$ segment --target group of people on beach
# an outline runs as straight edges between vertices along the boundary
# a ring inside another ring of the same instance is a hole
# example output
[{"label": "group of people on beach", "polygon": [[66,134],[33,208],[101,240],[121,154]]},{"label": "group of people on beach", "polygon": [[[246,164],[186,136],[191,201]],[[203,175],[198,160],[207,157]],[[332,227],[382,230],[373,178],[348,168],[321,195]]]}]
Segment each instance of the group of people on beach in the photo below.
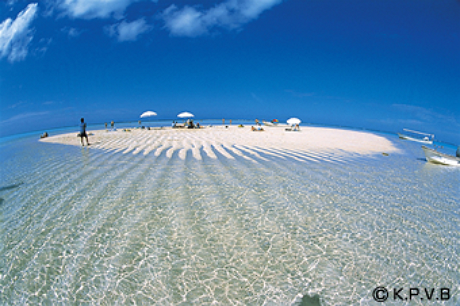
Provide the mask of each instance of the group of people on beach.
[{"label": "group of people on beach", "polygon": [[195,124],[192,119],[188,119],[184,124],[179,124],[178,122],[174,121],[173,120],[172,127],[173,128],[190,128],[188,129],[197,128],[201,128],[200,123],[198,122]]},{"label": "group of people on beach", "polygon": [[258,119],[255,119],[255,127],[253,126],[251,126],[251,130],[254,131],[264,131],[264,130],[260,123]]},{"label": "group of people on beach", "polygon": [[[111,130],[115,130],[114,125],[114,121],[111,121]],[[106,121],[105,124],[105,128],[107,131],[107,126],[108,126]]]},{"label": "group of people on beach", "polygon": [[[80,128],[80,132],[78,135],[80,138],[82,146],[84,146],[84,139],[86,139],[87,146],[91,145],[90,144],[88,139],[88,135],[86,131],[87,126],[85,122],[84,123],[84,118],[81,118]],[[192,119],[188,119],[185,124],[180,127],[195,128],[200,128],[200,124],[197,122],[195,125]],[[264,131],[258,119],[255,119],[256,127],[252,126],[251,129],[253,131]],[[292,127],[291,131],[299,131],[300,129],[299,123]],[[456,157],[460,159],[460,146],[457,147],[456,153]],[[172,128],[176,128],[180,126],[177,122],[173,121]],[[39,137],[41,138],[45,138],[49,136],[47,132],[46,132]],[[111,127],[114,131],[114,121],[111,121]],[[224,125],[225,123],[225,119],[222,119]],[[105,123],[105,127],[107,130],[107,123]],[[230,119],[230,124],[232,122]]]}]

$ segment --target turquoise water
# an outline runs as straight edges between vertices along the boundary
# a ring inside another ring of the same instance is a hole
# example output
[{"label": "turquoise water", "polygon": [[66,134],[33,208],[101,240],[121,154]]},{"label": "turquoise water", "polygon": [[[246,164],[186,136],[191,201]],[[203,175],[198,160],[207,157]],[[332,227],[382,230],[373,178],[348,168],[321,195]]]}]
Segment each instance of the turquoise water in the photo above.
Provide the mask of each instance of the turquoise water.
[{"label": "turquoise water", "polygon": [[[100,305],[150,304],[167,305],[213,304],[226,305],[296,305],[304,295],[318,296],[322,305],[459,305],[460,274],[460,168],[427,164],[419,144],[400,140],[396,136],[386,135],[402,153],[370,156],[352,155],[338,159],[328,156],[328,162],[315,155],[302,160],[276,157],[262,153],[257,164],[233,154],[234,160],[225,157],[215,149],[216,160],[204,156],[200,162],[189,155],[182,161],[176,151],[172,157],[148,155],[144,156],[38,142],[34,135],[0,142],[0,304],[11,305],[94,304]],[[375,302],[371,293],[377,286],[394,287],[450,288],[450,300],[430,302],[415,298],[410,302],[390,299],[384,304]]]}]

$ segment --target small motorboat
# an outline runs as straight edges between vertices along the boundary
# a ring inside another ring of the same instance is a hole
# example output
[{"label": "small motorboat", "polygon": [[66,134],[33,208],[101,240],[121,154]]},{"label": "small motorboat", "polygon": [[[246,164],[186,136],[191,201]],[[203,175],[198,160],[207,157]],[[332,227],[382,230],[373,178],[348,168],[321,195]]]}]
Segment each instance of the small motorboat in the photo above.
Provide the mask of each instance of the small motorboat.
[{"label": "small motorboat", "polygon": [[427,161],[430,162],[438,164],[449,165],[460,166],[460,158],[458,157],[442,153],[430,148],[426,147],[427,146],[422,146]]},{"label": "small motorboat", "polygon": [[399,137],[399,138],[407,140],[419,142],[427,144],[433,144],[434,135],[411,130],[407,129],[403,129],[404,131],[420,135],[424,135],[424,137],[423,138],[419,138],[403,134],[399,133],[397,133]]},{"label": "small motorboat", "polygon": [[290,126],[288,124],[280,123],[277,121],[272,121],[270,122],[264,121],[261,122],[266,126],[277,127],[286,127]]}]

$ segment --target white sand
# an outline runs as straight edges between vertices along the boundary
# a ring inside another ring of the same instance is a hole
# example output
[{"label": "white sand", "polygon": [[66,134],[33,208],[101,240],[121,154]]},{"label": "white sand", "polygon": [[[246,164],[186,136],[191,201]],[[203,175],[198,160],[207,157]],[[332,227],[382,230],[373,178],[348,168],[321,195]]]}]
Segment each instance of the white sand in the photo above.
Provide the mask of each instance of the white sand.
[{"label": "white sand", "polygon": [[[112,131],[98,130],[89,132],[90,148],[134,154],[151,154],[158,156],[164,152],[166,156],[170,157],[177,151],[180,158],[185,159],[188,154],[201,161],[203,153],[212,158],[217,158],[216,153],[231,159],[237,156],[252,160],[257,159],[265,159],[258,153],[284,158],[291,158],[301,160],[339,160],[343,157],[352,155],[368,155],[397,152],[398,150],[388,139],[369,132],[353,131],[329,128],[309,127],[302,127],[300,132],[289,132],[280,127],[264,127],[265,131],[261,132],[252,132],[250,125],[240,128],[233,126],[226,128],[218,126],[199,129],[176,129],[168,128],[152,130],[134,129],[128,132],[122,130]],[[80,139],[76,132],[54,136],[39,140],[45,142],[81,146]]]}]

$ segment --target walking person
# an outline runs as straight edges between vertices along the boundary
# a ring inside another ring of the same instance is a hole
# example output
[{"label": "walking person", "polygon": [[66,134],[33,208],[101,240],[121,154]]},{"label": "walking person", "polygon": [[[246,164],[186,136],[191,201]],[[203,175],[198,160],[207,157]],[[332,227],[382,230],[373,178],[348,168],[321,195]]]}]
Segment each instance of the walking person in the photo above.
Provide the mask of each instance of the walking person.
[{"label": "walking person", "polygon": [[82,146],[84,146],[84,143],[83,138],[85,138],[88,146],[90,145],[89,142],[88,137],[86,132],[86,128],[87,126],[85,122],[84,123],[84,118],[81,118],[80,131],[80,137]]}]

